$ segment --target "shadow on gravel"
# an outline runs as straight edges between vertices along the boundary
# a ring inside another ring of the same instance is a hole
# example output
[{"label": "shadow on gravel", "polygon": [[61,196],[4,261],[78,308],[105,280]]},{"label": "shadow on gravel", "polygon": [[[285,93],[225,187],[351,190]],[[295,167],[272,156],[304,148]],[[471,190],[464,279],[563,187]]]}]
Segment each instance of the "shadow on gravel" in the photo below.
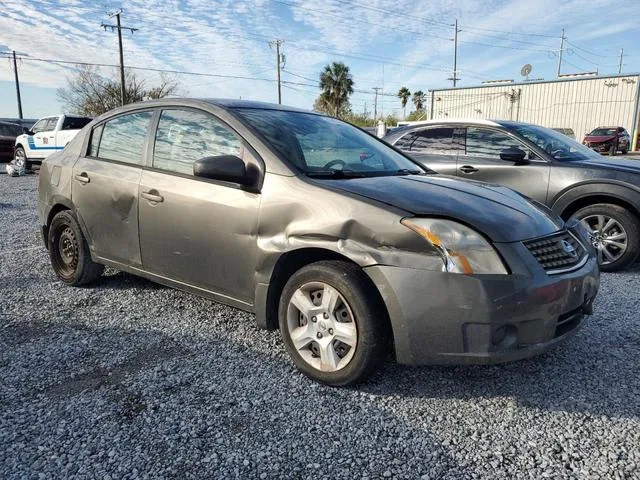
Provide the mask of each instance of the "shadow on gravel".
[{"label": "shadow on gravel", "polygon": [[93,283],[87,286],[89,288],[107,288],[112,290],[123,289],[131,289],[135,288],[140,289],[144,289],[159,290],[169,288],[162,285],[138,276],[124,272],[112,270],[110,270]]},{"label": "shadow on gravel", "polygon": [[[520,406],[551,411],[581,412],[630,418],[640,416],[640,377],[636,371],[640,363],[639,332],[626,332],[613,318],[601,318],[600,314],[589,318],[581,333],[544,355],[514,363],[491,366],[431,367],[408,367],[388,362],[374,379],[358,388],[371,394],[408,396],[423,398],[453,398],[464,399],[506,397],[513,397]],[[101,278],[92,288],[125,289],[131,288],[150,289],[168,288],[136,276],[119,272]],[[640,271],[639,263],[630,272]],[[231,340],[222,340],[231,344]]]}]

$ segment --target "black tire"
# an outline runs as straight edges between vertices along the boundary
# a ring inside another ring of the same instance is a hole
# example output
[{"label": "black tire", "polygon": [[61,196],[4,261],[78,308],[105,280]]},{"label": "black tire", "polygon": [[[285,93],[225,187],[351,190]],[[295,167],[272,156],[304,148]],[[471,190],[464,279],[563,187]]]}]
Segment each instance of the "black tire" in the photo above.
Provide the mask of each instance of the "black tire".
[{"label": "black tire", "polygon": [[628,152],[628,147],[625,148],[621,150],[622,155],[626,155]]},{"label": "black tire", "polygon": [[29,170],[30,166],[30,162],[29,162],[24,149],[21,145],[15,148],[14,155],[14,161],[18,166],[20,161],[24,162],[25,168],[25,170]]},{"label": "black tire", "polygon": [[[297,368],[309,378],[331,386],[347,386],[363,381],[381,364],[385,357],[385,338],[389,331],[385,307],[373,285],[364,272],[356,265],[341,261],[321,261],[303,267],[292,275],[282,291],[279,306],[279,328],[286,348]],[[322,371],[306,361],[295,348],[289,332],[287,315],[290,301],[294,293],[302,286],[314,282],[320,282],[331,286],[341,294],[351,310],[357,331],[357,343],[352,357],[346,365],[338,370],[331,372]]]},{"label": "black tire", "polygon": [[48,236],[48,242],[50,258],[53,269],[59,279],[68,285],[77,286],[85,285],[95,280],[101,276],[105,267],[92,261],[88,245],[86,240],[75,217],[71,211],[65,210],[56,214],[49,227]]},{"label": "black tire", "polygon": [[592,215],[602,215],[610,217],[619,222],[626,232],[627,236],[627,250],[620,258],[613,262],[606,264],[601,264],[600,270],[610,272],[622,270],[634,263],[640,252],[640,221],[638,217],[623,207],[613,204],[603,204],[590,205],[579,210],[573,216],[580,220]]}]

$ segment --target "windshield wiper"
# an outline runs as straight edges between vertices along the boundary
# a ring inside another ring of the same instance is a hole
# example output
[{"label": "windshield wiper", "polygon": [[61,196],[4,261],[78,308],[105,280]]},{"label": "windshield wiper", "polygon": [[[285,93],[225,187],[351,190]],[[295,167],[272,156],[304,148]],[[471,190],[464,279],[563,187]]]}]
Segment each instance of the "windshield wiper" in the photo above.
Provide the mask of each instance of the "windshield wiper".
[{"label": "windshield wiper", "polygon": [[313,178],[328,178],[332,179],[355,178],[361,178],[366,176],[362,173],[351,170],[330,170],[312,171],[306,172],[306,175]]},{"label": "windshield wiper", "polygon": [[427,173],[422,170],[414,169],[408,169],[404,168],[406,169],[400,169],[395,171],[396,176],[397,175],[414,175],[425,174]]}]

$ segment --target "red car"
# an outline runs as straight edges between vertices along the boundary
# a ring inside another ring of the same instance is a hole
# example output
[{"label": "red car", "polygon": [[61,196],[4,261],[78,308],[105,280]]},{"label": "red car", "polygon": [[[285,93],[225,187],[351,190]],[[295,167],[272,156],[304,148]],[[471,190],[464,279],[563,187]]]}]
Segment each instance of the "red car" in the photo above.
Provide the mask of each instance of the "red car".
[{"label": "red car", "polygon": [[585,135],[583,142],[584,145],[600,153],[608,153],[613,156],[619,151],[624,155],[630,150],[630,136],[626,130],[622,127],[598,127],[591,132]]}]

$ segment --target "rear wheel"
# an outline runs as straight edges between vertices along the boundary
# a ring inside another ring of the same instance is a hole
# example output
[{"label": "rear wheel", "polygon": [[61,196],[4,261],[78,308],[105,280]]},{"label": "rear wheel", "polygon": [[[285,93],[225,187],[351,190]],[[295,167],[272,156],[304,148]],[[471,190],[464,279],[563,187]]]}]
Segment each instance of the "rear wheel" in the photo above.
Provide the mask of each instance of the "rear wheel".
[{"label": "rear wheel", "polygon": [[600,267],[603,271],[617,271],[625,268],[635,261],[640,251],[640,221],[636,216],[623,207],[612,204],[596,204],[581,209],[573,215],[591,232],[592,243],[597,250]]},{"label": "rear wheel", "polygon": [[287,350],[299,370],[312,379],[334,386],[345,386],[364,380],[384,359],[384,335],[386,331],[385,309],[375,289],[359,267],[343,261],[322,261],[305,266],[294,274],[284,287],[279,304],[279,325],[281,334]]},{"label": "rear wheel", "polygon": [[96,263],[91,260],[89,248],[76,219],[70,211],[61,211],[54,217],[49,228],[48,239],[49,253],[52,266],[58,278],[68,285],[79,286],[92,282],[102,274],[104,266]]}]

